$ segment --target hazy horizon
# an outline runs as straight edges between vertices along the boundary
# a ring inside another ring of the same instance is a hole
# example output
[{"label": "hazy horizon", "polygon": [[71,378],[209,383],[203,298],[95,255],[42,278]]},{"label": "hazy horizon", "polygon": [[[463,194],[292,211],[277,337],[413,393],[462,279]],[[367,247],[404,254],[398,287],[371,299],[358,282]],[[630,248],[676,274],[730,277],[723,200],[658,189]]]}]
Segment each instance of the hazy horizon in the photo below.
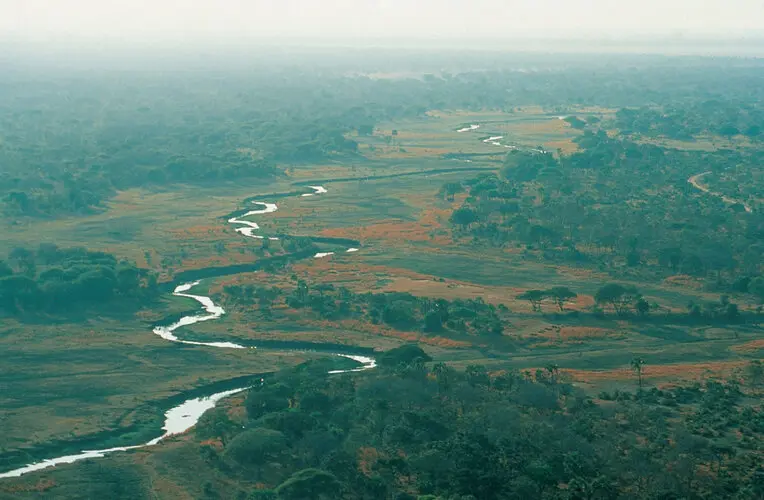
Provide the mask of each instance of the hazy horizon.
[{"label": "hazy horizon", "polygon": [[413,40],[530,39],[544,40],[579,39],[624,39],[660,37],[681,38],[743,38],[764,36],[764,3],[753,0],[704,0],[650,0],[623,2],[607,0],[547,0],[507,2],[499,0],[451,1],[420,0],[416,3],[404,0],[292,0],[288,1],[266,0],[255,1],[233,0],[134,0],[130,2],[107,0],[0,0],[0,38],[20,42],[51,43],[97,41],[114,45],[135,45],[202,42],[235,43],[262,42],[269,39],[290,40],[335,40],[386,43],[402,39]]}]

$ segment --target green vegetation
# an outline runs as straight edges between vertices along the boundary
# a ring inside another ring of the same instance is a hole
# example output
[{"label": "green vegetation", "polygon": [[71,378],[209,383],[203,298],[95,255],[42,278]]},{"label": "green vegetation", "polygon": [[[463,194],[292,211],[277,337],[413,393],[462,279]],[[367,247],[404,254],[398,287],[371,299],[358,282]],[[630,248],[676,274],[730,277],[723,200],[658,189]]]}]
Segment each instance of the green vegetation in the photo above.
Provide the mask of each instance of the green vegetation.
[{"label": "green vegetation", "polygon": [[[199,388],[255,383],[245,398],[233,397],[205,415],[193,432],[157,446],[0,482],[0,498],[15,498],[457,499],[756,498],[762,497],[762,313],[764,286],[761,62],[757,60],[448,54],[368,54],[360,58],[310,54],[283,61],[280,55],[259,55],[249,63],[196,72],[43,72],[29,67],[5,72],[0,95],[0,231],[0,320],[2,435],[0,439],[0,472],[36,460],[91,448],[132,445],[155,437],[168,403]],[[194,293],[207,294],[227,311],[220,319],[187,326],[178,335],[189,340],[242,341],[259,349],[219,349],[169,343],[151,332],[199,308],[198,302],[168,294],[177,284],[202,278]],[[278,203],[278,211],[250,217],[271,240],[247,238],[226,221],[251,209],[253,202]],[[335,353],[360,353],[376,358],[377,369],[336,375],[359,364]],[[307,192],[314,184],[328,188],[324,195]]]},{"label": "green vegetation", "polygon": [[715,197],[704,197],[687,188],[687,177],[705,165],[736,161],[755,162],[752,156],[729,153],[697,153],[669,151],[654,146],[613,139],[601,132],[595,134],[588,132],[579,139],[584,151],[559,158],[549,154],[512,153],[508,155],[502,175],[484,174],[463,183],[469,194],[462,206],[454,210],[451,221],[462,234],[473,236],[473,242],[502,247],[523,247],[529,258],[604,270],[615,276],[652,280],[677,273],[705,278],[709,290],[747,292],[749,281],[764,274],[764,248],[761,244],[760,215],[742,213],[727,207]]},{"label": "green vegetation", "polygon": [[309,310],[320,318],[336,320],[352,318],[360,318],[373,324],[383,324],[403,330],[419,330],[433,334],[449,330],[477,335],[501,335],[503,331],[501,316],[507,309],[488,304],[481,299],[452,301],[415,296],[409,293],[373,293],[357,294],[345,287],[336,287],[330,284],[311,285],[302,280],[297,280],[295,287],[288,292],[277,287],[227,286],[223,289],[225,295],[218,298],[224,303],[247,308],[257,304],[260,314],[272,320],[274,307],[278,309],[285,305],[298,310]]},{"label": "green vegetation", "polygon": [[[511,371],[492,373],[475,364],[460,372],[441,363],[427,364],[428,356],[414,345],[387,352],[387,359],[397,359],[368,374],[321,377],[322,364],[283,371],[250,391],[245,403],[246,415],[233,417],[225,407],[208,413],[196,429],[196,442],[183,444],[184,454],[200,456],[199,474],[216,496],[261,499],[420,498],[616,498],[657,498],[673,494],[686,498],[755,498],[763,493],[758,458],[764,433],[764,415],[750,398],[759,384],[747,375],[742,386],[738,380],[716,381],[664,390],[648,387],[635,392],[604,393],[595,401],[570,384],[555,365],[534,373]],[[191,465],[170,456],[175,475],[193,474]],[[639,374],[644,363],[635,360]]]},{"label": "green vegetation", "polygon": [[89,251],[83,248],[61,249],[53,244],[42,244],[35,250],[18,247],[9,254],[7,263],[0,259],[0,312],[13,315],[36,315],[44,313],[65,313],[75,309],[98,308],[102,314],[114,309],[114,301],[120,301],[124,303],[116,308],[124,311],[125,302],[132,302],[136,308],[155,300],[158,292],[156,276],[127,262],[118,262],[114,256],[106,253]]}]

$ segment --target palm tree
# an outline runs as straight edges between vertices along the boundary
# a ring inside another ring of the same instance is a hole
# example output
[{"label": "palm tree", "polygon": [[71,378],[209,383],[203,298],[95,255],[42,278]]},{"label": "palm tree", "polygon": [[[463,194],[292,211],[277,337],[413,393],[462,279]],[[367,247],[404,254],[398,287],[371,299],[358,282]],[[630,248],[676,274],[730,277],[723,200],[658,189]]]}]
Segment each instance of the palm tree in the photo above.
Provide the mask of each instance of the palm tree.
[{"label": "palm tree", "polygon": [[552,383],[556,383],[559,377],[559,365],[558,365],[554,363],[547,365],[545,368],[548,374],[549,379]]},{"label": "palm tree", "polygon": [[634,370],[638,377],[638,383],[640,392],[642,389],[643,383],[642,376],[645,363],[644,359],[636,357],[631,360],[631,368]]}]

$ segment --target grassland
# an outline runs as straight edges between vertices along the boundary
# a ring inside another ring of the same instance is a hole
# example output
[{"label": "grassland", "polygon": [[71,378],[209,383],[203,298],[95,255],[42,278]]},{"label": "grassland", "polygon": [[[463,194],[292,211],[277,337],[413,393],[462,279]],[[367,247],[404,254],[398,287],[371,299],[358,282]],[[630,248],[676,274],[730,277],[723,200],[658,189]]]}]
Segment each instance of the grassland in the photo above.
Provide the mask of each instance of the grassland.
[{"label": "grassland", "polygon": [[[764,332],[756,326],[720,327],[596,318],[571,311],[586,311],[597,288],[610,279],[603,271],[550,265],[529,259],[518,249],[488,249],[455,240],[447,218],[457,204],[436,196],[443,183],[474,176],[463,168],[498,168],[503,150],[480,140],[489,135],[505,135],[508,144],[573,152],[576,131],[554,113],[530,108],[512,113],[430,113],[428,118],[381,125],[374,136],[358,138],[365,158],[345,164],[290,166],[287,177],[266,186],[226,184],[155,192],[133,190],[120,193],[103,213],[81,217],[19,223],[5,228],[0,251],[50,241],[62,246],[84,246],[108,251],[161,273],[162,280],[170,283],[179,271],[254,262],[265,257],[256,241],[240,237],[223,218],[251,195],[292,191],[311,181],[322,181],[329,191],[325,196],[280,198],[278,212],[257,219],[266,234],[317,235],[361,240],[362,252],[294,263],[289,271],[306,280],[344,285],[357,292],[407,291],[415,295],[450,299],[479,297],[487,302],[505,305],[511,312],[511,324],[498,339],[463,336],[436,337],[356,322],[311,321],[287,310],[276,321],[235,309],[218,321],[199,324],[185,334],[200,338],[325,342],[382,349],[419,340],[435,359],[460,367],[479,362],[497,371],[511,368],[529,370],[555,364],[578,385],[591,391],[634,386],[628,362],[635,356],[646,358],[646,383],[659,385],[712,376],[729,375],[764,353]],[[151,333],[151,324],[197,306],[191,301],[168,299],[134,317],[101,317],[62,320],[57,324],[34,324],[4,321],[0,336],[4,359],[0,383],[0,404],[3,408],[0,454],[18,461],[19,451],[47,443],[74,440],[100,432],[132,429],[124,434],[127,443],[155,426],[160,412],[155,403],[183,391],[233,377],[275,370],[321,354],[261,349],[254,351],[221,351],[171,345]],[[658,303],[666,311],[684,311],[688,302],[718,299],[680,280],[637,284],[650,302]],[[184,479],[157,464],[182,451],[183,437],[158,450],[109,459],[109,463],[152,465],[157,491],[174,491]],[[535,312],[516,296],[529,288],[568,286],[580,294],[569,313]],[[207,280],[204,285],[214,294],[230,283],[272,285],[285,282],[285,275],[258,272]],[[62,473],[55,471],[19,483],[32,495]],[[455,171],[387,178],[376,177],[443,169]],[[481,122],[480,130],[456,134],[459,127]],[[471,163],[442,157],[450,153],[470,156]],[[587,113],[607,114],[608,110],[582,110]]]}]

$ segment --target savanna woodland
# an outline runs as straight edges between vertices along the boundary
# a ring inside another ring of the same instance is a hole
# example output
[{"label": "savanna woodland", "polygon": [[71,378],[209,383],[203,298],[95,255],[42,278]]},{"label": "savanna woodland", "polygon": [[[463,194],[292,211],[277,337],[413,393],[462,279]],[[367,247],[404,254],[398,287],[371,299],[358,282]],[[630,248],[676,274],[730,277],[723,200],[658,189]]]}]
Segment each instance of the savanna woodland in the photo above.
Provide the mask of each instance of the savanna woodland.
[{"label": "savanna woodland", "polygon": [[385,50],[345,51],[282,49],[245,58],[101,65],[0,61],[0,499],[395,499],[443,500],[542,499],[764,499],[764,105],[764,63],[759,59],[621,55],[593,56]]}]

